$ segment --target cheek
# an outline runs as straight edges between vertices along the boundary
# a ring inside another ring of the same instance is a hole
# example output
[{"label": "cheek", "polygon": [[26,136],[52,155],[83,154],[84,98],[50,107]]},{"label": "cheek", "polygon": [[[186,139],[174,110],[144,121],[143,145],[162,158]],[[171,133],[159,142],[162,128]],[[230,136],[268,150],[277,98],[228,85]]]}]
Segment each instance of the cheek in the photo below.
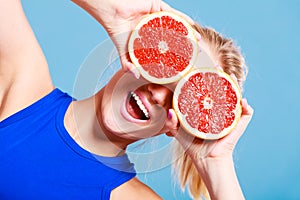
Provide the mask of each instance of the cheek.
[{"label": "cheek", "polygon": [[102,121],[101,123],[104,128],[112,132],[114,132],[118,131],[117,117],[115,115],[116,112],[113,110],[113,106],[109,103],[102,107],[101,112]]}]

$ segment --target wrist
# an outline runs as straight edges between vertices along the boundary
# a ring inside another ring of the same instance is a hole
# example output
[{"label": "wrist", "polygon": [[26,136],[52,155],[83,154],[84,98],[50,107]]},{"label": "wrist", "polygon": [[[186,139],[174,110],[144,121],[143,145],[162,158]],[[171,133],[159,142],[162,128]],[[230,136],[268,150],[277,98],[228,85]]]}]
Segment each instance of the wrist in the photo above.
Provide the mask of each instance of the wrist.
[{"label": "wrist", "polygon": [[102,25],[105,26],[105,22],[106,20],[110,21],[111,19],[112,16],[113,18],[115,11],[115,4],[116,4],[115,0],[71,0],[80,7],[87,12],[96,20]]},{"label": "wrist", "polygon": [[204,158],[197,160],[198,164],[195,163],[197,167],[198,171],[204,182],[207,188],[210,195],[211,199],[233,200],[237,200],[244,199],[244,197],[237,178],[235,171],[234,164],[232,156],[228,156],[224,157],[210,157]]},{"label": "wrist", "polygon": [[197,168],[199,173],[202,175],[207,175],[209,174],[206,174],[210,172],[212,168],[217,169],[221,169],[225,166],[234,166],[234,164],[232,156],[226,156],[222,157],[207,157],[194,160],[194,162]]}]

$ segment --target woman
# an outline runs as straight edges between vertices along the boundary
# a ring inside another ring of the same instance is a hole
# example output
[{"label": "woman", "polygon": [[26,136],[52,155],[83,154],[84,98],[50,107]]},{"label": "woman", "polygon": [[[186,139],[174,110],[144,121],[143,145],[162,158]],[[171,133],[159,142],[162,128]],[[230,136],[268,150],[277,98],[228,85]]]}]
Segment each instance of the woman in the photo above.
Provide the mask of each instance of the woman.
[{"label": "woman", "polygon": [[[24,15],[20,1],[16,0],[1,0],[0,21],[0,92],[0,158],[1,162],[0,173],[0,199],[94,199],[161,199],[156,193],[136,178],[134,170],[125,153],[126,147],[137,140],[166,132],[175,136],[185,149],[203,180],[212,199],[242,199],[243,195],[236,177],[231,154],[234,146],[250,120],[253,111],[244,100],[243,107],[243,115],[236,129],[227,137],[214,143],[204,144],[199,139],[190,144],[190,136],[178,130],[178,121],[171,106],[172,91],[167,87],[149,83],[142,79],[136,79],[138,73],[134,71],[134,67],[126,56],[126,44],[129,35],[123,34],[119,37],[120,33],[130,32],[139,19],[145,14],[161,10],[172,10],[169,6],[160,1],[149,1],[133,0],[129,2],[104,0],[91,1],[79,0],[74,1],[98,20],[107,31],[114,42],[121,56],[121,60],[124,71],[119,71],[104,88],[93,97],[80,101],[72,101],[71,97],[54,88],[50,77],[46,60]],[[144,116],[135,112],[133,102],[142,101],[147,111]],[[204,157],[194,150],[202,147],[208,149]],[[126,73],[129,69],[136,76]],[[213,57],[215,52],[208,48]],[[165,116],[165,120],[159,120],[161,116]],[[209,146],[215,147],[210,151]]]}]

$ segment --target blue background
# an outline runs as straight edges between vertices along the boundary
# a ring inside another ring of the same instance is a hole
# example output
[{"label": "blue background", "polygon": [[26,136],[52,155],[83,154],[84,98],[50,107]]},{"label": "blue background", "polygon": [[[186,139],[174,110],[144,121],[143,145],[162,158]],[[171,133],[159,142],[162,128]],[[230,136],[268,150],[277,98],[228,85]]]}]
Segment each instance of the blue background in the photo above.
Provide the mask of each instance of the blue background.
[{"label": "blue background", "polygon": [[[234,156],[239,180],[247,199],[300,199],[300,146],[300,107],[299,103],[300,95],[300,53],[299,49],[300,41],[300,3],[296,0],[268,0],[262,1],[256,0],[248,1],[234,0],[228,1],[220,0],[216,1],[168,0],[170,5],[184,12],[202,24],[210,26],[227,36],[231,37],[241,46],[249,68],[249,73],[244,95],[255,110],[253,119],[246,132],[238,144]],[[54,84],[71,94],[78,69],[91,50],[102,41],[108,38],[102,27],[86,13],[70,1],[54,0],[44,1],[22,0],[28,18],[48,60]],[[187,192],[182,193],[170,176],[170,166],[161,170],[140,175],[141,179],[148,184],[165,199],[190,199]]]}]

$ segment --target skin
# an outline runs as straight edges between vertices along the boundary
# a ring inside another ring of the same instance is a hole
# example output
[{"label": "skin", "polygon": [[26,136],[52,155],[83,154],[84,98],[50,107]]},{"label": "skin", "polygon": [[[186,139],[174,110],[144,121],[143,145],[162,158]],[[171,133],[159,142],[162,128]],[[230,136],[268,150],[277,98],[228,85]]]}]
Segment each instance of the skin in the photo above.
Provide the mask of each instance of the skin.
[{"label": "skin", "polygon": [[[178,123],[167,117],[167,114],[172,107],[172,99],[173,95],[172,88],[159,85],[148,82],[142,78],[136,79],[131,73],[127,73],[120,69],[112,78],[109,83],[94,96],[82,101],[75,101],[70,105],[65,118],[67,128],[71,134],[75,141],[91,151],[92,147],[94,153],[107,156],[114,156],[122,154],[128,145],[138,140],[169,132],[174,125]],[[135,119],[129,111],[128,98],[128,94],[132,91],[138,94],[149,112],[150,119],[146,120]],[[98,144],[96,145],[88,145],[90,144]]]},{"label": "skin", "polygon": [[[100,155],[115,156],[124,154],[126,149],[127,145],[140,139],[163,133],[174,136],[186,149],[192,158],[208,189],[212,199],[240,199],[244,198],[235,173],[232,157],[232,153],[237,142],[249,123],[253,113],[253,110],[244,99],[242,116],[239,123],[232,133],[220,140],[208,143],[201,140],[192,138],[178,127],[178,120],[171,106],[172,86],[161,86],[145,82],[142,78],[136,79],[139,75],[130,61],[126,58],[126,49],[129,33],[143,15],[162,10],[175,11],[169,6],[160,0],[130,0],[126,1],[94,0],[73,0],[77,4],[89,13],[105,28],[115,44],[120,54],[123,71],[119,71],[106,86],[94,96],[84,100],[71,103],[66,113],[64,121],[66,128],[73,139],[81,146],[89,151]],[[49,93],[55,88],[52,83],[46,59],[23,12],[22,6],[19,0],[0,0],[0,121],[27,107]],[[131,90],[137,90],[148,104],[150,113],[150,120],[144,121],[135,121],[126,114],[126,106],[124,102],[129,91],[123,91],[119,80],[132,85]],[[136,178],[134,178],[111,191],[111,199],[161,199],[153,190]],[[120,103],[117,112],[109,103]],[[130,128],[124,135],[124,128],[130,124]],[[196,149],[202,148],[201,155]],[[185,17],[192,24],[191,18]],[[162,116],[164,120],[159,120]]]}]

